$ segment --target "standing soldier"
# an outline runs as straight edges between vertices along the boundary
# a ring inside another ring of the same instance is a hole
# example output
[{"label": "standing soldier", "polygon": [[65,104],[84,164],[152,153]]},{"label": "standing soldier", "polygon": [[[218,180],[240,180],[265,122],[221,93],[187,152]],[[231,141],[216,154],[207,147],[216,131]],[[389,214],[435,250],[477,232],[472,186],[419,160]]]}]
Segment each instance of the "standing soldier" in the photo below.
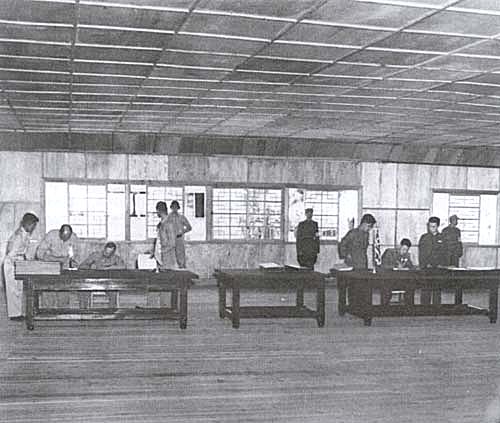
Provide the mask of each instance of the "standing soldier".
[{"label": "standing soldier", "polygon": [[457,267],[459,266],[459,260],[463,253],[463,246],[461,240],[461,231],[457,227],[458,222],[458,218],[455,214],[449,217],[449,226],[443,229],[442,234],[444,244],[446,249],[447,261],[447,265]]},{"label": "standing soldier", "polygon": [[178,213],[180,206],[177,200],[173,200],[170,206],[171,212],[167,214],[164,206],[159,201],[157,208],[158,213],[161,218],[161,221],[158,227],[158,233],[160,240],[161,251],[162,269],[172,269],[176,262],[179,268],[186,268],[186,262],[184,240],[184,234],[191,231],[192,227],[186,217]]},{"label": "standing soldier", "polygon": [[338,246],[339,252],[339,257],[344,260],[345,264],[354,268],[355,270],[368,268],[367,250],[369,243],[369,231],[372,229],[376,222],[375,218],[370,214],[364,214],[358,227],[350,230],[342,239]]},{"label": "standing soldier", "polygon": [[7,251],[3,266],[7,300],[7,307],[8,315],[11,320],[19,320],[23,318],[23,281],[15,280],[15,272],[14,265],[15,261],[26,260],[26,254],[30,243],[31,235],[39,221],[38,217],[31,213],[26,213],[23,217],[20,226],[9,239],[7,246]]},{"label": "standing soldier", "polygon": [[313,212],[313,208],[308,208],[305,210],[306,220],[300,222],[296,230],[296,239],[297,259],[300,265],[301,266],[309,268],[313,270],[320,250],[319,231],[317,222],[312,220]]}]

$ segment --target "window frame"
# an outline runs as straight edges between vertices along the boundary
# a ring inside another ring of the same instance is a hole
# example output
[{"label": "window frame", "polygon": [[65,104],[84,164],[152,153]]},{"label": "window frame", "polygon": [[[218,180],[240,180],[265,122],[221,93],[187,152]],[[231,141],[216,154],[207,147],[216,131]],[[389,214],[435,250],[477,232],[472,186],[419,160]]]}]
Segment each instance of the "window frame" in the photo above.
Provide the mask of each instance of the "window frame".
[{"label": "window frame", "polygon": [[104,185],[106,196],[105,227],[106,237],[79,237],[79,239],[93,241],[99,241],[108,240],[108,199],[108,190],[107,185],[124,185],[125,189],[124,194],[125,195],[124,220],[125,225],[124,230],[124,240],[114,240],[117,242],[129,242],[128,223],[128,205],[129,183],[122,180],[98,179],[59,178],[43,178],[42,191],[42,198],[41,207],[43,211],[43,228],[45,233],[47,233],[46,220],[46,183],[67,183],[67,197],[66,210],[68,214],[68,222],[62,222],[61,225],[66,224],[70,224],[69,219],[69,214],[70,210],[69,205],[69,185],[78,185],[91,186]]},{"label": "window frame", "polygon": [[[447,189],[433,188],[431,194],[432,194],[431,201],[431,207],[430,211],[434,212],[433,208],[434,194],[439,193],[453,195],[474,196],[489,195],[493,195],[497,197],[496,220],[497,218],[497,223],[500,215],[500,191],[494,190],[477,190],[455,189]],[[492,244],[479,244],[480,232],[478,228],[478,242],[462,242],[463,247],[464,246],[481,248],[496,247],[500,245],[499,240],[500,240],[498,232],[500,228],[498,225],[497,228],[497,232],[495,235],[497,242]],[[440,228],[440,232],[442,232],[442,229],[448,226],[448,220],[444,221],[446,222],[441,222]],[[480,215],[478,219],[478,224],[479,228],[481,227]],[[479,213],[481,209],[479,206]]]}]

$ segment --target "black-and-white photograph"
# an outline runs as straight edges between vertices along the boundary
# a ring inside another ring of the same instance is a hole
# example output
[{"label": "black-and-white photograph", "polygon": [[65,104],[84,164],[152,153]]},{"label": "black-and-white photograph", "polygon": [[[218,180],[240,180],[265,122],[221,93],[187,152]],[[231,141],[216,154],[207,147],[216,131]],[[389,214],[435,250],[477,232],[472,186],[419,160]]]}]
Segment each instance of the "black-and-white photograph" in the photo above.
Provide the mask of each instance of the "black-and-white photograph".
[{"label": "black-and-white photograph", "polygon": [[500,323],[498,317],[500,269],[500,0],[0,0],[0,423],[500,423]]}]

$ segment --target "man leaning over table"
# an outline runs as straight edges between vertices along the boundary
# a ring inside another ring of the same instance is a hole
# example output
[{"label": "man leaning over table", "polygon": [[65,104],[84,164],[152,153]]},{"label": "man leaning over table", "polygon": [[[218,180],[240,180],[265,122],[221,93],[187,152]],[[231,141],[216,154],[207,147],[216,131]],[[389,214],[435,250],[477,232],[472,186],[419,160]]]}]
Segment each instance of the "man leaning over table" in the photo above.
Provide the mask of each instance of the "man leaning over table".
[{"label": "man leaning over table", "polygon": [[23,310],[24,303],[23,296],[23,281],[15,279],[15,261],[27,260],[26,256],[32,233],[40,219],[32,213],[25,213],[19,226],[8,241],[6,254],[3,265],[4,276],[7,300],[7,307],[8,317],[12,320],[23,320]]}]

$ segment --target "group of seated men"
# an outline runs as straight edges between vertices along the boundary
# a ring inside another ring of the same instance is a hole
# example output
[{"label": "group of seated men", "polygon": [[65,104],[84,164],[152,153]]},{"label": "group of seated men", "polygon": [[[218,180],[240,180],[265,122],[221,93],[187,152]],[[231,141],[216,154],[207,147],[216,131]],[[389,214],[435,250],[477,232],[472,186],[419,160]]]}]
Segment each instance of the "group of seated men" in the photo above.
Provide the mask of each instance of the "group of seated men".
[{"label": "group of seated men", "polygon": [[[117,253],[117,245],[113,242],[107,242],[101,250],[93,252],[83,261],[79,262],[81,248],[79,239],[69,224],[63,224],[60,228],[49,231],[40,242],[34,256],[28,257],[31,236],[40,219],[33,213],[26,213],[22,219],[20,225],[9,239],[3,266],[7,300],[7,308],[9,319],[18,320],[23,319],[23,282],[15,279],[15,272],[14,263],[21,260],[32,259],[61,263],[63,268],[95,269],[99,270],[118,269],[126,268],[125,263]],[[161,269],[171,269],[176,265],[180,268],[186,268],[186,262],[183,237],[185,233],[191,230],[191,226],[186,218],[178,212],[180,208],[179,202],[174,200],[171,204],[169,213],[165,202],[159,201],[156,208],[160,221],[157,228],[158,232],[155,251],[154,255]]]}]

